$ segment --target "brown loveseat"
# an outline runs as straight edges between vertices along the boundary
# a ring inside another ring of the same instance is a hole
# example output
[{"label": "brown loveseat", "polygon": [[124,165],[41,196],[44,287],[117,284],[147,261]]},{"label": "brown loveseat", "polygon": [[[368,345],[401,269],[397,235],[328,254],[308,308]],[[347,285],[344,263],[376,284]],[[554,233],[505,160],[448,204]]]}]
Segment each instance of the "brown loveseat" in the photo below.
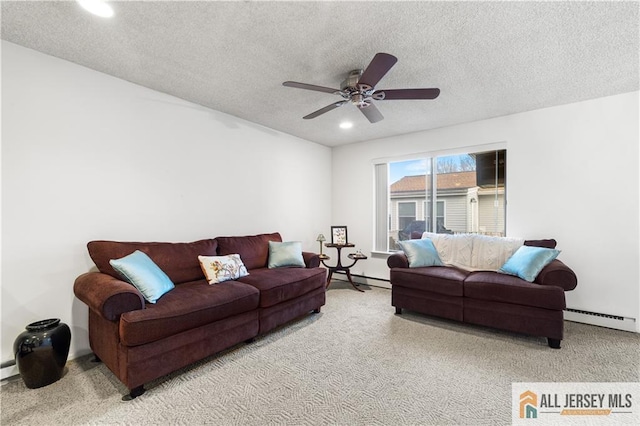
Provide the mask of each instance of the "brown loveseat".
[{"label": "brown loveseat", "polygon": [[[436,266],[409,268],[409,263],[404,253],[399,252],[390,256],[387,261],[390,270],[390,279],[392,287],[392,306],[396,306],[396,313],[401,314],[404,309],[426,314],[530,335],[546,337],[551,348],[560,348],[560,343],[563,338],[563,311],[565,307],[565,291],[573,290],[577,284],[577,278],[573,271],[559,260],[555,259],[540,272],[532,284],[517,277],[496,272],[482,271],[471,272],[452,266]],[[550,248],[555,248],[556,240],[524,241],[524,245]]]},{"label": "brown loveseat", "polygon": [[[241,342],[248,341],[310,311],[318,312],[325,303],[326,270],[319,267],[319,258],[317,254],[302,252],[306,267],[267,269],[269,241],[282,241],[279,233],[234,237],[220,237],[188,243],[157,243],[94,241],[88,243],[88,250],[99,271],[86,273],[76,279],[74,289],[75,295],[89,307],[89,337],[91,349],[131,392],[123,399],[132,399],[142,394],[146,383]],[[162,296],[155,304],[147,303],[135,287],[121,279],[108,261],[128,255],[136,250],[146,253],[172,280],[176,287]],[[250,274],[237,280],[211,285],[206,281],[198,260],[199,255],[208,256],[239,254]]]}]

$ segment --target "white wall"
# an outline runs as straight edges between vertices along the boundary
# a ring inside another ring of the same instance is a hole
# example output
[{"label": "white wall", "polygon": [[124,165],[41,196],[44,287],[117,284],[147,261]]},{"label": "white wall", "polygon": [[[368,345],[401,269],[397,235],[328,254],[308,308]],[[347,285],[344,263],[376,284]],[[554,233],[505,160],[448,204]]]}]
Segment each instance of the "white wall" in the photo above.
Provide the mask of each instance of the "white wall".
[{"label": "white wall", "polygon": [[[3,41],[2,46],[2,182],[1,361],[12,359],[12,342],[28,322],[56,316],[73,328],[72,357],[88,352],[86,306],[73,297],[72,286],[76,276],[94,267],[85,248],[91,239],[186,241],[217,236],[280,231],[285,239],[302,240],[306,249],[317,250],[316,234],[329,232],[330,224],[348,225],[349,239],[366,253],[373,245],[373,159],[506,141],[508,150],[508,234],[528,238],[556,237],[563,252],[560,258],[573,268],[580,278],[577,290],[567,293],[568,307],[640,318],[639,227],[638,92],[330,149],[160,93]],[[372,257],[357,264],[352,272],[388,280],[387,257]],[[333,185],[317,185],[318,177],[333,175]],[[3,369],[2,378],[16,371]]]},{"label": "white wall", "polygon": [[[373,248],[373,159],[478,145],[507,142],[507,235],[528,238],[556,238],[562,253],[559,257],[576,272],[579,282],[575,290],[567,293],[567,307],[640,319],[639,224],[639,93],[635,92],[396,137],[333,148],[333,223],[348,226],[349,239],[364,251]],[[374,256],[358,263],[352,272],[382,279],[389,279],[386,256]]]},{"label": "white wall", "polygon": [[[74,298],[72,288],[75,277],[93,267],[85,246],[92,239],[187,241],[224,235],[240,235],[279,231],[287,240],[301,240],[305,249],[317,251],[316,235],[330,227],[330,186],[317,184],[320,176],[331,176],[331,149],[287,135],[46,55],[2,41],[2,362],[12,359],[12,342],[29,322],[57,316],[72,329],[71,357],[88,352],[87,307]],[[16,372],[3,369],[3,378]]]}]

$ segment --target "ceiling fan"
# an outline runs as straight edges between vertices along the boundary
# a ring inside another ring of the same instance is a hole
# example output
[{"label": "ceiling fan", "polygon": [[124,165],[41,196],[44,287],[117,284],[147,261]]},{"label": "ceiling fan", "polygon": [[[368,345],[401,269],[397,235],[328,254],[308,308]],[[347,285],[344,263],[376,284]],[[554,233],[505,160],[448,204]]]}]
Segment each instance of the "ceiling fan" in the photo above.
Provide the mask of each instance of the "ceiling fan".
[{"label": "ceiling fan", "polygon": [[375,86],[397,61],[395,56],[385,53],[377,53],[364,71],[359,69],[351,71],[341,85],[339,90],[331,88],[292,81],[283,82],[283,86],[323,92],[340,95],[343,99],[309,114],[302,119],[312,119],[346,104],[351,103],[360,109],[360,110],[371,123],[379,122],[384,118],[372,101],[408,99],[436,99],[441,91],[437,88],[376,90]]}]

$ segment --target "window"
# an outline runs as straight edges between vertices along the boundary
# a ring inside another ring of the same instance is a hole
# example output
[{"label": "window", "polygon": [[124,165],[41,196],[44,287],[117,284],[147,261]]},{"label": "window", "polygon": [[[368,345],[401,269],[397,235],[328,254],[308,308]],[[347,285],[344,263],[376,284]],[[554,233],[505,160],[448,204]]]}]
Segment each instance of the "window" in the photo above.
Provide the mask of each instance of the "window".
[{"label": "window", "polygon": [[398,229],[404,229],[416,220],[416,202],[398,202]]},{"label": "window", "polygon": [[398,250],[397,241],[409,239],[412,232],[463,233],[475,233],[489,235],[504,236],[506,219],[505,211],[506,159],[506,150],[501,150],[442,156],[435,155],[404,161],[375,164],[376,194],[376,225],[375,250],[380,251]]}]

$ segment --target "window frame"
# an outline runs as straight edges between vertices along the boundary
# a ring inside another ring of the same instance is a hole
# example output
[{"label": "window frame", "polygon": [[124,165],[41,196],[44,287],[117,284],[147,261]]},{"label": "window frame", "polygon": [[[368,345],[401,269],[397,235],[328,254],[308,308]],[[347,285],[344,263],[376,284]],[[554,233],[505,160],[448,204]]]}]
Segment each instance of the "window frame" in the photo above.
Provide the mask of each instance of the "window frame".
[{"label": "window frame", "polygon": [[[444,227],[446,228],[447,223],[446,222],[446,207],[447,203],[446,200],[440,200],[436,199],[436,214],[437,212],[437,205],[441,203],[443,207],[443,215],[441,216],[436,215],[436,228],[437,226],[437,222],[438,218],[442,217],[442,222]],[[427,207],[428,201],[427,200],[423,201],[424,206],[423,207],[423,220],[428,223],[428,217],[430,220],[431,216],[430,213],[427,217],[428,208]],[[431,223],[431,228],[433,227],[433,223]]]},{"label": "window frame", "polygon": [[[390,177],[389,163],[417,160],[433,161],[430,167],[434,168],[438,157],[480,153],[490,151],[508,150],[507,141],[486,144],[463,146],[452,149],[438,149],[430,151],[423,151],[405,155],[384,157],[372,159],[371,163],[374,169],[374,203],[373,213],[374,233],[372,253],[384,254],[388,255],[393,253],[389,247],[389,238],[390,228],[393,224],[389,189]],[[504,236],[508,235],[507,201],[508,163],[505,168],[504,203]],[[444,226],[447,226],[446,220],[447,204],[445,200],[437,200],[437,193],[434,205],[437,210],[438,202],[444,201]],[[428,202],[431,195],[426,192],[424,203]],[[424,220],[427,220],[426,205],[423,211]],[[385,234],[380,236],[383,222]],[[383,181],[387,185],[383,188],[379,186]],[[427,176],[435,176],[434,172]],[[418,215],[416,210],[416,221]],[[382,218],[379,213],[383,213]]]}]

